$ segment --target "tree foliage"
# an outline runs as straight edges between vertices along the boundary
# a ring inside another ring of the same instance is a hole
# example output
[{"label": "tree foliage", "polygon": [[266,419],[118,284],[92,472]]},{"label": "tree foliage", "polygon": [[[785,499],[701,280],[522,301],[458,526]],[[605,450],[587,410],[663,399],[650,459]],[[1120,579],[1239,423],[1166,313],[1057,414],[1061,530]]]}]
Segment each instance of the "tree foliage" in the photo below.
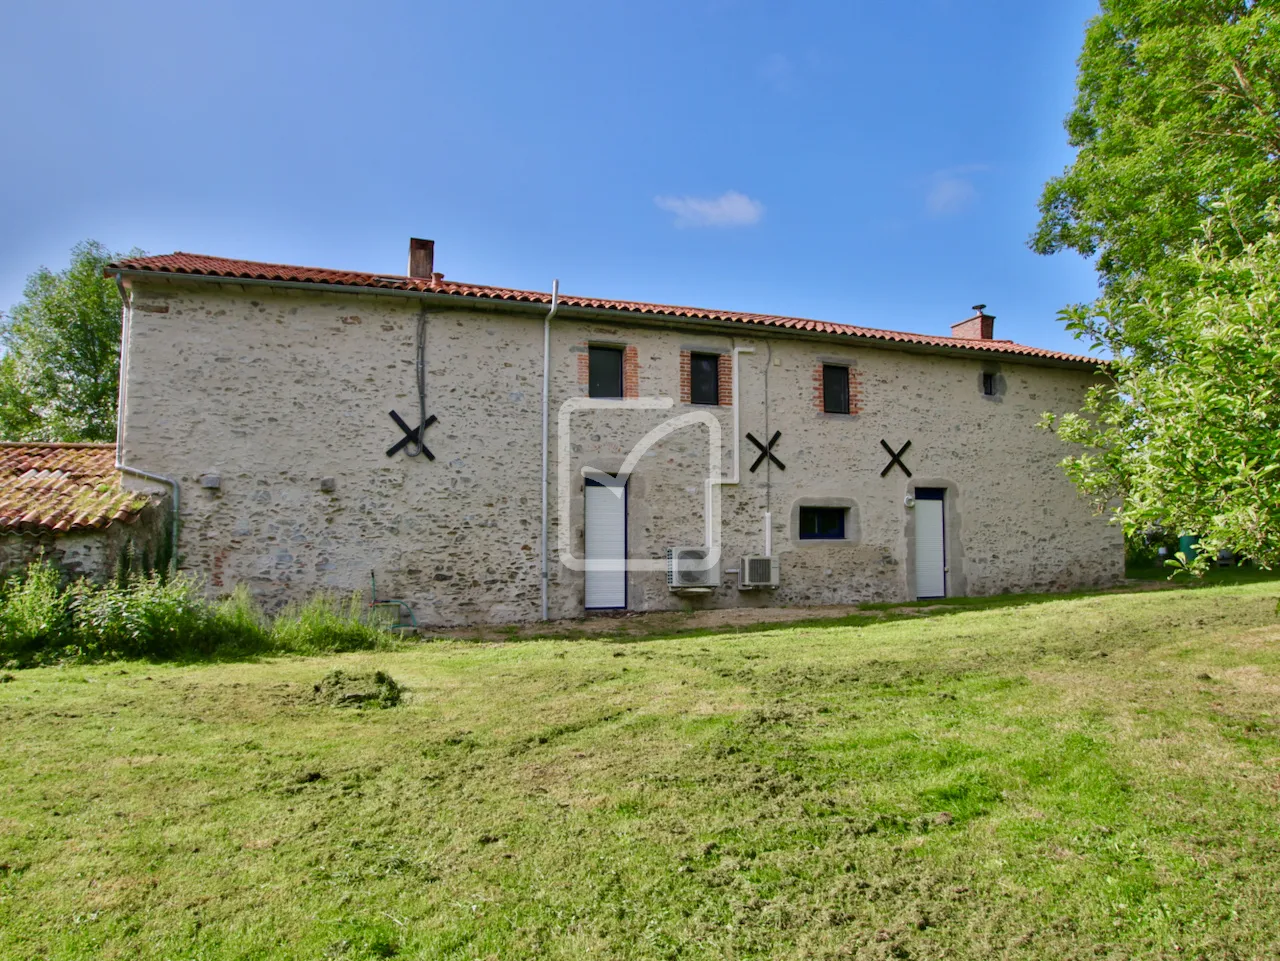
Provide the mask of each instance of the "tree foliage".
[{"label": "tree foliage", "polygon": [[45,267],[28,276],[23,300],[0,320],[0,344],[5,354],[0,359],[0,438],[11,440],[76,441],[106,441],[114,438],[118,387],[121,302],[115,281],[103,275],[103,268],[115,257],[99,244],[89,240],[74,247],[70,266],[56,274]]},{"label": "tree foliage", "polygon": [[[1129,352],[1111,365],[1111,381],[1091,389],[1084,414],[1068,413],[1055,421],[1061,438],[1087,448],[1064,463],[1079,488],[1102,503],[1123,501],[1123,521],[1129,533],[1152,529],[1199,534],[1207,557],[1222,549],[1245,554],[1266,567],[1280,562],[1280,232],[1280,217],[1273,206],[1266,219],[1275,229],[1242,249],[1231,230],[1221,240],[1210,220],[1208,236],[1175,261],[1190,285],[1187,290],[1133,303],[1105,299],[1093,307],[1095,322],[1114,324],[1122,312],[1127,320],[1164,331],[1163,360],[1157,364]],[[1086,307],[1066,312],[1074,325],[1083,324]]]},{"label": "tree foliage", "polygon": [[[1079,150],[1071,167],[1046,184],[1040,203],[1041,219],[1030,245],[1040,254],[1069,249],[1094,258],[1107,292],[1129,297],[1161,293],[1190,283],[1182,258],[1199,236],[1199,228],[1218,202],[1231,198],[1232,233],[1220,236],[1220,243],[1241,245],[1258,239],[1269,228],[1262,214],[1280,187],[1280,17],[1275,0],[1103,0],[1102,12],[1088,25],[1079,64],[1077,101],[1066,122],[1069,142]],[[1133,347],[1141,333],[1126,338],[1122,328],[1101,328],[1103,334],[1119,336],[1121,347]]]},{"label": "tree foliage", "polygon": [[1280,561],[1280,399],[1280,316],[1276,289],[1280,274],[1280,226],[1274,201],[1280,194],[1280,4],[1273,0],[1103,0],[1101,13],[1088,25],[1079,64],[1077,100],[1065,126],[1078,155],[1064,173],[1046,184],[1031,247],[1042,254],[1069,249],[1095,259],[1103,290],[1097,302],[1064,310],[1068,329],[1113,356],[1109,382],[1091,391],[1084,414],[1067,414],[1055,422],[1063,439],[1086,446],[1065,462],[1076,485],[1102,503],[1123,503],[1123,521],[1130,536],[1149,528],[1201,535],[1206,548],[1240,551],[1267,565]]}]

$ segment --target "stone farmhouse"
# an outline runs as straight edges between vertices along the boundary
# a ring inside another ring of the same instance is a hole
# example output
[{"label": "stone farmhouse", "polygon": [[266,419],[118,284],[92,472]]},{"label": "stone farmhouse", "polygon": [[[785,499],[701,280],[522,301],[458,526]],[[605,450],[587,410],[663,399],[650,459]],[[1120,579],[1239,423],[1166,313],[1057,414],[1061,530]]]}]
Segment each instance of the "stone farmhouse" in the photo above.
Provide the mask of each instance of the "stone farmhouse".
[{"label": "stone farmhouse", "polygon": [[182,253],[122,260],[108,268],[125,295],[118,461],[133,486],[167,496],[181,519],[177,554],[217,592],[244,583],[271,605],[323,589],[361,590],[376,576],[378,594],[404,599],[423,626],[578,617],[594,611],[831,604],[1103,586],[1123,578],[1123,535],[1081,500],[1060,469],[1061,443],[1037,426],[1041,412],[1075,410],[1100,372],[1097,360],[994,339],[993,317],[980,307],[943,337],[768,315],[667,306],[458,283],[433,270],[433,242],[412,240],[407,276],[267,264]]}]

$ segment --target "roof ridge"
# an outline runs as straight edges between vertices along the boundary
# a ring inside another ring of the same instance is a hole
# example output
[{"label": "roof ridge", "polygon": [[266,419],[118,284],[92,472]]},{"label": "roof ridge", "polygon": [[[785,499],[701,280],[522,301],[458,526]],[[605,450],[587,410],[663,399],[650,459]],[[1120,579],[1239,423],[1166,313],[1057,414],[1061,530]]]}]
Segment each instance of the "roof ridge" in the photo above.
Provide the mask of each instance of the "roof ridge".
[{"label": "roof ridge", "polygon": [[[105,273],[120,269],[166,274],[248,280],[266,283],[294,283],[319,286],[367,288],[532,304],[550,304],[551,293],[447,280],[441,275],[417,277],[233,259],[178,251],[171,254],[122,259],[107,266]],[[825,334],[840,334],[890,343],[998,354],[1100,367],[1107,365],[1106,359],[1025,345],[1009,340],[957,338],[782,315],[562,294],[558,303],[567,308],[591,309],[678,319],[740,323]]]}]

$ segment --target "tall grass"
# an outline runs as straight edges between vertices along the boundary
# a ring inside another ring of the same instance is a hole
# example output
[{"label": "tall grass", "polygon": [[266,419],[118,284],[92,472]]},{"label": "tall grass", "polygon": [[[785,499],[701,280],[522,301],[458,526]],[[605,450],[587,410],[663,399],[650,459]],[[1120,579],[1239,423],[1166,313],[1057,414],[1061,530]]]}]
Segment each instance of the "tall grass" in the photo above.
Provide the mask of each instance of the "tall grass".
[{"label": "tall grass", "polygon": [[271,628],[272,641],[277,650],[293,653],[314,654],[373,649],[388,637],[388,631],[363,619],[367,609],[360,595],[353,595],[346,599],[332,593],[322,593],[313,596],[303,604],[287,606],[275,619]]},{"label": "tall grass", "polygon": [[265,615],[243,584],[221,601],[208,601],[198,580],[186,574],[136,573],[104,585],[81,579],[65,585],[57,568],[42,559],[7,580],[0,588],[0,663],[22,666],[70,660],[104,660],[134,658],[157,660],[231,658],[278,653],[317,654],[375,648],[391,639],[391,633],[366,619],[367,610],[359,594],[347,598],[323,593],[300,605],[291,605],[273,619]]},{"label": "tall grass", "polygon": [[61,575],[50,563],[39,561],[10,576],[0,591],[0,657],[6,660],[26,658],[37,652],[69,644],[71,625],[66,598],[61,587]]}]

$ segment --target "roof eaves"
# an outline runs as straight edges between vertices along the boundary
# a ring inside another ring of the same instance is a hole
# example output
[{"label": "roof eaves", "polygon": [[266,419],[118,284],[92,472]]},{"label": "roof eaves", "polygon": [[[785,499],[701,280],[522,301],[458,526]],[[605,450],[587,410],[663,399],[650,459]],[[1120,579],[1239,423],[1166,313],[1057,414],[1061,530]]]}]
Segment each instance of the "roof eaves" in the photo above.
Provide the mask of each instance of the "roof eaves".
[{"label": "roof eaves", "polygon": [[[180,253],[153,258],[135,258],[109,264],[104,273],[141,277],[187,278],[209,282],[309,290],[337,290],[354,293],[408,296],[441,303],[457,303],[460,299],[497,309],[533,309],[550,304],[550,293],[432,280],[237,261]],[[633,320],[757,327],[773,331],[844,340],[853,339],[869,346],[946,355],[973,353],[992,355],[1031,365],[1094,369],[1109,367],[1108,360],[1016,344],[1011,341],[971,341],[775,315],[705,309],[564,295],[560,296],[560,313]],[[208,261],[239,264],[262,269],[238,272],[177,265],[169,261]]]}]

